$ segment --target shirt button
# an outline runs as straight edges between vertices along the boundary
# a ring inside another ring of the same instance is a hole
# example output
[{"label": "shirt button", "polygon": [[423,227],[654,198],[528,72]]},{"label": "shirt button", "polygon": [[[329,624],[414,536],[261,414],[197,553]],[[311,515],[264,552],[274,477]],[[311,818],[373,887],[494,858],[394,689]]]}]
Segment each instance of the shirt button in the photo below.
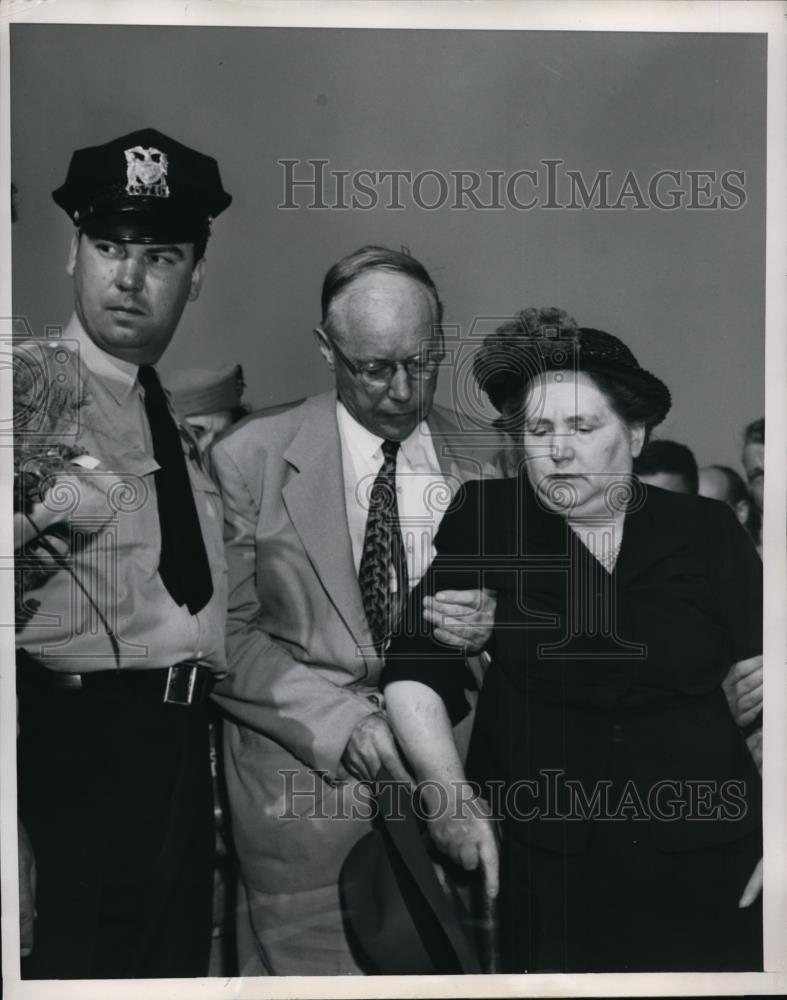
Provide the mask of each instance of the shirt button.
[{"label": "shirt button", "polygon": [[197,651],[196,656],[197,659],[201,659],[204,657],[204,653],[201,649]]}]

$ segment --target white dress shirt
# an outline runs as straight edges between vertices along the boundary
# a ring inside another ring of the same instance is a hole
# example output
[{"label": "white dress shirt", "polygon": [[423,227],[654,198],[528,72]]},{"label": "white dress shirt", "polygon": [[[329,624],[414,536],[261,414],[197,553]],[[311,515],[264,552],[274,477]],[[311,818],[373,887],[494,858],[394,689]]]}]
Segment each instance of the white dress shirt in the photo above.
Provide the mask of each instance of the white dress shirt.
[{"label": "white dress shirt", "polygon": [[[401,531],[406,554],[409,584],[411,588],[418,583],[435,556],[433,540],[445,512],[451,501],[451,489],[440,468],[430,430],[423,420],[401,444],[397,454],[396,473],[397,501]],[[375,479],[383,463],[382,445],[384,439],[374,434],[357,422],[342,403],[337,401],[337,418],[341,443],[343,473],[347,518],[356,572],[360,567],[368,513],[368,498]]]}]

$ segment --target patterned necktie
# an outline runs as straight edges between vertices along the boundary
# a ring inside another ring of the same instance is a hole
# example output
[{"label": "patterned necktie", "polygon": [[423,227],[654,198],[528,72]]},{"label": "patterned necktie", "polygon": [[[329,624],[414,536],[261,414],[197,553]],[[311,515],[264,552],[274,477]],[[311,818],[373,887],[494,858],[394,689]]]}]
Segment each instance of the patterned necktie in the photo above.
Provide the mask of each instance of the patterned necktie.
[{"label": "patterned necktie", "polygon": [[159,575],[174,601],[181,606],[185,604],[191,614],[196,614],[208,603],[213,593],[212,577],[184,455],[180,433],[169,409],[167,399],[154,369],[150,366],[140,366],[138,374],[140,383],[145,391],[144,404],[151,432],[154,456],[160,467],[154,474],[161,539]]},{"label": "patterned necktie", "polygon": [[[372,487],[369,497],[369,510],[359,571],[359,582],[368,623],[376,645],[382,647],[396,624],[408,594],[408,577],[405,553],[399,522],[395,477],[397,452],[399,448],[398,441],[383,441],[383,462]],[[396,579],[396,593],[392,591],[392,574]]]}]

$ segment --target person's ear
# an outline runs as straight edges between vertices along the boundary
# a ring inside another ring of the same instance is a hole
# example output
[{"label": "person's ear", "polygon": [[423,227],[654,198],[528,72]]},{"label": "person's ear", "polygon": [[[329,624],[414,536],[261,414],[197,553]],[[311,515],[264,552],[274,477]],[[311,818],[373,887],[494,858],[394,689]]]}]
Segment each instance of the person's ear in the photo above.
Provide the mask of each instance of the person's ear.
[{"label": "person's ear", "polygon": [[636,424],[630,427],[630,442],[632,457],[637,458],[640,454],[644,445],[646,433],[646,429],[644,424]]},{"label": "person's ear", "polygon": [[320,352],[331,370],[334,370],[334,357],[330,342],[325,332],[321,326],[316,326],[313,331],[319,347]]},{"label": "person's ear", "polygon": [[195,265],[192,271],[191,278],[191,284],[188,297],[188,301],[195,301],[199,296],[204,278],[206,261],[203,256]]},{"label": "person's ear", "polygon": [[79,246],[80,235],[79,231],[75,231],[71,240],[67,262],[66,272],[69,277],[73,277],[75,272]]}]

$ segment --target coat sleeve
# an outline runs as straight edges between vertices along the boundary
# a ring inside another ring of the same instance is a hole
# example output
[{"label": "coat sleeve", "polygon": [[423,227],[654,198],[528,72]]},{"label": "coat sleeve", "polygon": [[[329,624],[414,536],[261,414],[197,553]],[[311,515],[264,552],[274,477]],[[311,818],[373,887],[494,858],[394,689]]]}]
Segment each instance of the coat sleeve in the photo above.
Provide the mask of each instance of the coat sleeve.
[{"label": "coat sleeve", "polygon": [[309,767],[335,777],[343,752],[357,723],[378,709],[367,698],[332,683],[298,660],[258,625],[260,606],[256,582],[255,533],[259,507],[241,471],[225,447],[218,445],[212,452],[213,472],[223,496],[225,516],[225,545],[229,577],[227,636],[228,676],[214,690],[214,696],[221,706],[240,723],[272,739]]},{"label": "coat sleeve", "polygon": [[479,482],[470,482],[459,490],[444,517],[435,540],[437,554],[425,576],[411,594],[398,630],[386,652],[385,665],[381,679],[381,689],[396,681],[406,680],[417,681],[430,687],[438,693],[445,703],[452,725],[456,725],[470,710],[465,691],[476,686],[465,660],[454,648],[440,643],[433,635],[433,626],[424,619],[422,612],[423,597],[441,590],[467,590],[483,586],[480,558],[480,521]]}]

